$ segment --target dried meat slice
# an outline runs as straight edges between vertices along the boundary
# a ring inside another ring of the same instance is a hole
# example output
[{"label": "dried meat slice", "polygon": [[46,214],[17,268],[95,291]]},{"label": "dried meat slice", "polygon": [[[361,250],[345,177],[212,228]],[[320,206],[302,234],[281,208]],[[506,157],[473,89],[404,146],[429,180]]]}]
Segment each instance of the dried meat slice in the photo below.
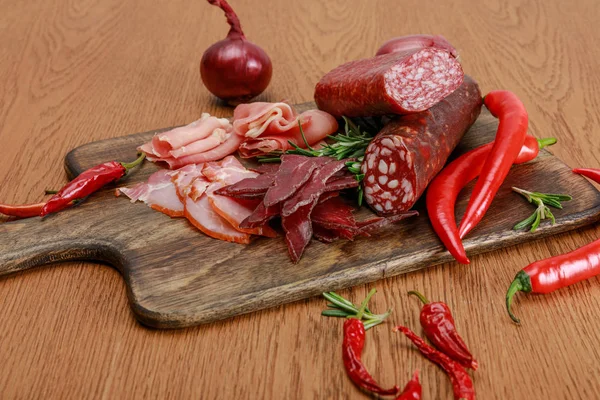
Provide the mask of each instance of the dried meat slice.
[{"label": "dried meat slice", "polygon": [[311,212],[317,201],[300,207],[293,213],[287,216],[282,216],[282,226],[285,232],[285,237],[290,257],[293,263],[297,263],[301,257],[306,247],[309,243],[313,234],[312,223],[310,219]]},{"label": "dried meat slice", "polygon": [[224,195],[237,198],[263,198],[268,189],[273,183],[275,178],[275,174],[269,173],[265,173],[253,178],[247,178],[228,186],[219,189],[216,193],[220,195]]},{"label": "dried meat slice", "polygon": [[357,229],[356,221],[353,214],[354,208],[346,203],[341,197],[332,197],[325,201],[317,204],[312,211],[311,218],[312,222],[330,229],[336,229],[334,228],[353,230]]},{"label": "dried meat slice", "polygon": [[264,226],[266,223],[280,214],[281,206],[279,203],[269,207],[265,206],[263,201],[261,201],[253,212],[246,218],[241,222],[239,226],[244,229],[256,228],[257,227]]},{"label": "dried meat slice", "polygon": [[337,161],[327,157],[318,157],[315,159],[329,159],[326,164],[322,165],[314,171],[307,183],[283,204],[281,215],[288,216],[295,212],[297,209],[305,205],[317,202],[319,198],[326,190],[328,180],[337,172],[346,166],[344,161]]},{"label": "dried meat slice", "polygon": [[147,182],[139,183],[129,188],[119,188],[120,191],[131,199],[131,202],[142,201],[152,208],[172,217],[179,217],[183,216],[184,206],[182,202],[178,197],[176,188],[174,184],[171,180],[172,176],[172,172],[167,170],[161,169],[150,176]]},{"label": "dried meat slice", "polygon": [[281,157],[282,162],[274,181],[273,185],[268,189],[265,195],[264,202],[267,207],[283,201],[293,196],[310,178],[314,170],[323,165],[334,160],[328,157],[314,157],[314,158],[303,156],[286,154]]},{"label": "dried meat slice", "polygon": [[247,244],[250,242],[250,234],[241,232],[237,230],[225,219],[220,216],[213,208],[209,200],[209,197],[206,192],[209,182],[200,176],[192,184],[192,189],[185,200],[185,206],[184,215],[194,226],[209,236],[218,239],[236,243]]}]

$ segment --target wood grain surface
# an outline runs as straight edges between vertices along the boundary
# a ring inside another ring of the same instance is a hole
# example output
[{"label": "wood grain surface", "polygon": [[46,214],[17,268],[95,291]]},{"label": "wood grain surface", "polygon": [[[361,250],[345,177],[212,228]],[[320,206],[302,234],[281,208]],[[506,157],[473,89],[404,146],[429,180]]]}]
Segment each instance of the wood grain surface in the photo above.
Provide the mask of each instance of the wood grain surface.
[{"label": "wood grain surface", "polygon": [[[226,398],[261,399],[366,398],[347,379],[340,364],[341,321],[320,318],[323,300],[315,298],[205,326],[174,331],[156,331],[139,326],[128,309],[125,285],[115,269],[90,263],[67,263],[8,276],[0,280],[0,390],[1,398]],[[202,110],[223,116],[230,113],[201,86],[197,65],[204,49],[227,33],[221,13],[202,1],[33,0],[20,2],[0,0],[0,143],[0,200],[15,203],[40,201],[43,189],[60,187],[67,179],[62,169],[63,155],[74,147],[93,141],[192,121]],[[600,86],[599,9],[595,0],[575,2],[507,0],[438,2],[377,0],[289,1],[279,0],[247,2],[233,1],[248,36],[267,50],[274,63],[273,81],[260,100],[310,101],[314,85],[321,75],[344,61],[371,55],[383,41],[395,35],[424,32],[441,33],[459,48],[464,69],[478,80],[484,92],[503,87],[519,94],[528,108],[532,135],[557,137],[560,143],[551,150],[570,166],[600,167]],[[430,298],[447,301],[455,314],[458,327],[482,365],[473,378],[480,399],[600,399],[600,325],[600,281],[596,278],[546,296],[519,296],[514,307],[524,322],[519,328],[506,317],[503,301],[505,289],[516,271],[530,262],[573,249],[600,237],[599,225],[475,257],[469,267],[450,263],[378,282],[372,309],[394,308],[392,323],[405,323],[418,331],[418,302],[405,296],[408,289],[424,290]],[[451,399],[450,383],[441,371],[425,360],[387,325],[370,331],[363,360],[384,385],[407,382],[415,368],[420,368],[425,399]],[[341,292],[356,302],[365,296],[369,285]]]}]

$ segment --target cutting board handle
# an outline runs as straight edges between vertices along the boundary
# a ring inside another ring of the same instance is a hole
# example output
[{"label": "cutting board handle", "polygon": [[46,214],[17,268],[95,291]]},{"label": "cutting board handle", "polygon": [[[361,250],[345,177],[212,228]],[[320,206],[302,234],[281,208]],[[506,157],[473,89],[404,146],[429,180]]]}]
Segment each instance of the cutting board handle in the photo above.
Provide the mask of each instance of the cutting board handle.
[{"label": "cutting board handle", "polygon": [[0,223],[0,276],[6,275],[45,264],[61,261],[78,260],[91,260],[106,261],[120,267],[119,254],[115,244],[109,239],[98,238],[98,230],[90,221],[82,220],[80,213],[69,210],[43,219],[33,218],[3,223]]}]

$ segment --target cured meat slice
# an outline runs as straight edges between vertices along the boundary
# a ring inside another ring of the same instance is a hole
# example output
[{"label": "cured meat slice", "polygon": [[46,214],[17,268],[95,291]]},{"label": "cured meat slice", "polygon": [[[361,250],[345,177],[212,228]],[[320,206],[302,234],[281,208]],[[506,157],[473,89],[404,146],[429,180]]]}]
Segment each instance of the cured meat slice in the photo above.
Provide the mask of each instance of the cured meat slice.
[{"label": "cured meat slice", "polygon": [[269,129],[271,133],[281,133],[286,131],[297,124],[297,114],[293,108],[288,104],[283,102],[276,103],[260,102],[241,104],[234,109],[233,128],[235,133],[243,137],[254,138],[258,137],[264,133]]},{"label": "cured meat slice", "polygon": [[223,183],[216,182],[211,184],[206,194],[211,205],[215,212],[228,222],[237,230],[246,233],[270,237],[276,237],[277,235],[273,229],[267,225],[246,229],[240,227],[241,222],[251,215],[260,201],[242,201],[216,194],[216,190],[223,186]]},{"label": "cured meat slice", "polygon": [[313,237],[320,241],[324,243],[331,243],[340,238],[340,235],[333,230],[328,229],[321,226],[317,224],[313,224],[312,229],[313,227]]},{"label": "cured meat slice", "polygon": [[171,179],[175,186],[177,194],[182,203],[184,202],[188,190],[193,180],[202,174],[202,169],[204,168],[204,164],[191,164],[177,170],[173,171]]},{"label": "cured meat slice", "polygon": [[316,203],[316,200],[311,203],[300,207],[290,214],[282,217],[282,226],[285,232],[285,237],[290,257],[293,263],[297,263],[301,257],[306,247],[309,243],[313,234],[312,223],[310,219],[311,212]]},{"label": "cured meat slice", "polygon": [[346,63],[327,73],[316,85],[314,97],[318,108],[331,114],[336,117],[372,116],[390,114],[405,114],[419,112],[428,109],[450,94],[462,84],[464,74],[460,64],[447,49],[425,48],[392,53]]},{"label": "cured meat slice", "polygon": [[367,147],[361,169],[364,176],[363,183],[366,202],[380,215],[390,215],[403,212],[410,209],[421,195],[429,183],[445,164],[449,156],[471,125],[475,122],[481,110],[482,100],[478,85],[472,78],[466,76],[464,82],[459,89],[430,109],[421,113],[403,116],[389,122]]},{"label": "cured meat slice", "polygon": [[176,149],[171,150],[168,154],[172,157],[176,158],[180,158],[186,156],[202,153],[213,149],[224,142],[225,142],[231,133],[229,133],[223,129],[217,128],[207,137],[203,139],[198,140],[189,144]]},{"label": "cured meat slice", "polygon": [[330,178],[327,182],[326,189],[328,191],[338,191],[347,189],[351,188],[355,188],[359,186],[359,183],[354,176],[350,175],[348,176],[344,176],[336,178],[334,177]]},{"label": "cured meat slice", "polygon": [[332,198],[339,196],[339,192],[337,191],[330,191],[328,192],[322,194],[324,195],[321,195],[317,204],[320,204],[327,201]]},{"label": "cured meat slice", "polygon": [[260,174],[271,173],[273,174],[277,172],[281,164],[277,163],[264,163],[254,167],[249,167],[248,169],[252,171],[256,172]]},{"label": "cured meat slice", "polygon": [[236,151],[243,140],[239,135],[231,134],[227,140],[218,146],[206,152],[182,157],[178,158],[170,157],[158,160],[167,163],[171,169],[176,169],[189,164],[196,164],[219,160],[227,156],[232,154]]},{"label": "cured meat slice", "polygon": [[265,195],[264,202],[267,207],[283,201],[294,195],[298,190],[303,185],[309,180],[314,170],[324,164],[333,160],[328,157],[314,157],[314,158],[303,156],[286,154],[281,157],[282,162],[274,181],[273,185],[268,189]]},{"label": "cured meat slice", "polygon": [[355,219],[353,215],[354,207],[350,206],[341,197],[333,197],[324,201],[320,201],[314,208],[311,215],[311,220],[325,227],[329,224],[332,229],[336,227],[353,229],[357,227]]},{"label": "cured meat slice", "polygon": [[372,232],[380,229],[391,224],[396,223],[407,218],[417,216],[420,214],[416,211],[412,210],[405,212],[401,213],[384,218],[373,218],[368,220],[362,221],[358,221],[357,225],[359,228],[357,234],[363,236],[370,236],[370,232]]},{"label": "cured meat slice", "polygon": [[254,198],[259,197],[262,199],[267,191],[272,185],[275,179],[275,174],[270,173],[266,173],[253,178],[246,178],[232,185],[227,186],[217,190],[216,193],[220,195],[224,195],[239,198]]},{"label": "cured meat slice", "polygon": [[179,198],[174,184],[171,179],[173,175],[171,171],[161,169],[150,176],[147,182],[139,183],[129,188],[118,188],[121,192],[131,199],[131,202],[142,201],[152,208],[172,217],[179,217],[183,216],[184,206],[182,202]]},{"label": "cured meat slice", "polygon": [[156,134],[152,140],[152,146],[154,150],[154,154],[162,158],[173,157],[172,151],[200,140],[208,138],[215,130],[219,128],[223,131],[232,131],[232,127],[228,120],[224,118],[217,118],[207,113],[203,113],[200,119],[185,126],[175,128],[169,131]]},{"label": "cured meat slice", "polygon": [[281,206],[279,203],[269,207],[265,206],[263,201],[261,201],[253,212],[245,219],[241,222],[239,226],[244,229],[249,229],[264,226],[267,222],[280,214]]},{"label": "cured meat slice", "polygon": [[318,110],[309,110],[299,116],[300,125],[297,122],[293,124],[285,131],[278,133],[265,132],[261,136],[246,138],[239,148],[239,152],[242,157],[249,158],[267,154],[276,151],[285,151],[293,148],[290,142],[302,148],[306,147],[304,140],[311,146],[316,145],[328,136],[334,133],[338,130],[338,124],[335,118],[331,115],[325,112]]},{"label": "cured meat slice", "polygon": [[[209,197],[205,192],[209,183],[200,176],[192,184],[192,189],[185,200],[185,206],[184,215],[194,226],[207,235],[217,239],[238,243],[246,244],[250,242],[250,234],[241,232],[237,230],[225,219],[218,214],[213,208],[209,201]],[[201,192],[203,194],[197,195]]]},{"label": "cured meat slice", "polygon": [[[345,161],[336,161],[330,158],[329,159],[326,164],[322,165],[315,171],[310,179],[306,184],[284,203],[281,212],[282,216],[288,216],[296,212],[299,208],[309,204],[316,204],[320,196],[326,191],[327,181],[337,172],[345,167]],[[328,157],[318,157],[317,159],[321,158],[325,159]]]},{"label": "cured meat slice", "polygon": [[248,178],[255,178],[259,176],[258,173],[247,170],[234,156],[228,156],[219,162],[210,162],[206,164],[202,172],[205,177],[212,182],[220,182],[226,185],[231,185]]}]

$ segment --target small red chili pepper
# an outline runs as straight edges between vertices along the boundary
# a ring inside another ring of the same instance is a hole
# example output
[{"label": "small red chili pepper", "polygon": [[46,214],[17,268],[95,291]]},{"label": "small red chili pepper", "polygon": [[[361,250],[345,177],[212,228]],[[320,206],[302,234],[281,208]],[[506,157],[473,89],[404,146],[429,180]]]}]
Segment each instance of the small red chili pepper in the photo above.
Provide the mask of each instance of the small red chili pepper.
[{"label": "small red chili pepper", "polygon": [[600,169],[588,169],[580,168],[578,169],[573,169],[573,172],[576,173],[580,174],[589,178],[593,180],[598,183],[600,183]]},{"label": "small red chili pepper", "polygon": [[473,383],[465,368],[441,352],[428,345],[425,341],[409,329],[402,326],[397,326],[393,331],[402,331],[413,343],[427,359],[437,364],[446,372],[450,379],[453,387],[453,391],[455,400],[475,400],[475,392]]},{"label": "small red chili pepper", "polygon": [[39,215],[43,217],[48,214],[60,211],[70,206],[73,201],[84,198],[95,192],[107,184],[116,180],[122,177],[132,168],[140,164],[145,159],[145,154],[143,153],[138,159],[131,163],[121,163],[114,161],[101,164],[93,167],[83,172],[65,186],[45,204]]},{"label": "small red chili pepper", "polygon": [[418,374],[418,369],[414,373],[412,378],[404,388],[402,392],[398,396],[395,400],[421,400],[422,392],[422,387],[419,381]]},{"label": "small red chili pepper", "polygon": [[482,219],[492,202],[498,190],[504,181],[512,165],[516,159],[524,143],[528,126],[528,115],[523,104],[516,95],[508,91],[493,91],[484,97],[484,103],[492,115],[499,118],[499,124],[494,144],[483,167],[472,194],[464,216],[459,228],[460,237],[464,238]]},{"label": "small red chili pepper", "polygon": [[517,273],[507,292],[506,299],[506,304],[509,315],[517,324],[521,321],[511,312],[511,304],[514,294],[519,291],[545,294],[590,278],[595,276],[600,275],[600,239],[571,252],[535,262],[529,265]]},{"label": "small red chili pepper", "polygon": [[38,204],[18,205],[14,205],[0,204],[0,213],[8,216],[12,216],[20,218],[27,218],[36,216],[40,215],[42,209],[46,203],[36,203]]},{"label": "small red chili pepper", "polygon": [[[458,195],[465,186],[479,175],[488,156],[494,144],[488,143],[464,154],[452,162],[441,171],[430,184],[426,196],[426,201],[429,218],[434,230],[445,246],[457,261],[463,264],[470,264],[464,248],[456,225],[455,212],[455,206]],[[514,164],[524,163],[536,159],[540,149],[556,143],[556,138],[537,139],[528,135]]]},{"label": "small red chili pepper", "polygon": [[362,304],[357,315],[346,319],[343,326],[344,334],[342,349],[343,361],[346,371],[351,380],[361,389],[374,393],[382,395],[396,395],[400,387],[396,386],[390,389],[383,389],[372,377],[368,372],[361,360],[361,355],[364,347],[365,339],[365,328],[361,319],[364,311],[370,298],[377,290],[372,289]]},{"label": "small red chili pepper", "polygon": [[466,368],[470,368],[474,370],[478,369],[478,363],[471,354],[460,335],[458,334],[452,314],[449,308],[445,303],[439,302],[429,302],[427,298],[418,291],[409,291],[408,295],[414,295],[420,299],[424,304],[420,314],[420,322],[424,330],[426,337],[433,343],[435,347]]}]

